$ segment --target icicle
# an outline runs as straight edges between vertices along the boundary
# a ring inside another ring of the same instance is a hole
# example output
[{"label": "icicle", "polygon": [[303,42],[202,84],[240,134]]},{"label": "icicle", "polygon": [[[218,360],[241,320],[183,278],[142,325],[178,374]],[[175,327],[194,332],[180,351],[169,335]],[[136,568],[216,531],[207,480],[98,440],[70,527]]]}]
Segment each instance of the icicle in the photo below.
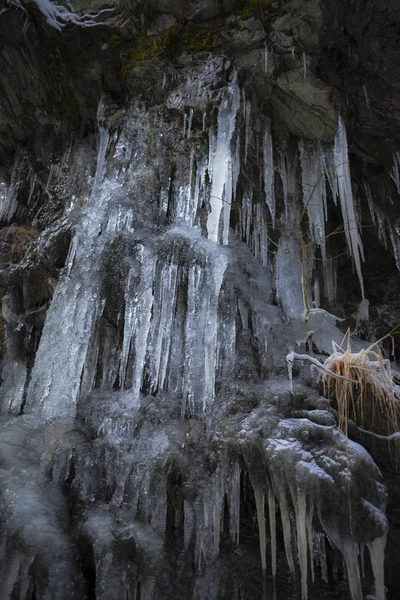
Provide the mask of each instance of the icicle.
[{"label": "icicle", "polygon": [[176,264],[173,264],[173,255],[170,263],[162,267],[161,272],[157,279],[155,294],[153,317],[152,352],[151,351],[152,373],[152,387],[153,391],[164,389],[168,362],[170,357],[170,349],[177,294],[178,268]]},{"label": "icicle", "polygon": [[203,113],[202,122],[202,131],[204,132],[206,128],[206,112]]},{"label": "icicle", "polygon": [[265,501],[264,492],[256,487],[254,489],[258,525],[259,537],[260,553],[263,576],[265,580],[266,572],[266,537],[265,518],[264,507]]},{"label": "icicle", "polygon": [[193,377],[194,365],[193,367],[194,355],[197,351],[196,344],[196,332],[197,310],[201,273],[199,265],[190,266],[188,273],[187,312],[187,316],[185,324],[185,337],[186,341],[183,383],[183,398],[181,412],[182,419],[185,415],[187,405],[191,414],[195,415],[195,407],[194,402],[195,392],[193,382]]},{"label": "icicle", "polygon": [[302,283],[303,279],[302,265],[299,259],[301,256],[301,250],[299,240],[290,234],[288,228],[283,230],[279,240],[279,245],[276,257],[276,274],[275,278],[276,284],[276,293],[282,304],[283,309],[287,317],[297,319],[301,318],[305,309],[303,287]]},{"label": "icicle", "polygon": [[186,131],[187,117],[186,113],[184,113],[183,130],[183,136],[185,139],[186,135]]},{"label": "icicle", "polygon": [[400,153],[398,150],[393,156],[393,169],[390,175],[394,182],[396,186],[398,192],[400,195]]},{"label": "icicle", "polygon": [[190,139],[191,137],[192,122],[193,116],[193,108],[190,108],[189,118],[188,119],[188,123],[187,138]]},{"label": "icicle", "polygon": [[334,302],[336,297],[337,283],[336,263],[331,259],[326,262],[323,272],[325,294],[330,304]]},{"label": "icicle", "polygon": [[175,200],[175,220],[184,222],[190,226],[193,226],[198,208],[198,196],[192,196],[192,188],[193,172],[195,167],[194,162],[194,150],[192,149],[190,153],[190,157],[188,175],[188,181],[187,185],[183,185],[178,188]]},{"label": "icicle", "polygon": [[376,218],[373,201],[371,190],[370,186],[368,182],[364,182],[364,187],[368,204],[369,210],[373,223],[376,224]]},{"label": "icicle", "polygon": [[393,227],[392,223],[388,225],[389,236],[392,244],[393,250],[394,255],[397,268],[400,272],[400,228],[397,224]]},{"label": "icicle", "polygon": [[281,518],[283,533],[286,558],[290,572],[294,577],[295,573],[295,569],[293,556],[292,539],[292,532],[289,509],[284,485],[278,477],[274,482],[275,487],[277,492],[277,496],[279,504]]},{"label": "icicle", "polygon": [[246,165],[247,161],[248,147],[249,140],[250,120],[251,105],[250,101],[247,101],[245,105],[245,153],[244,164]]},{"label": "icicle", "polygon": [[300,150],[300,158],[302,173],[303,203],[306,208],[309,219],[310,233],[311,237],[321,249],[321,254],[324,261],[326,260],[325,223],[327,216],[327,202],[323,163],[321,150],[319,144],[314,142],[306,142],[302,140],[299,144]]},{"label": "icicle", "polygon": [[290,382],[291,393],[292,391],[293,393],[293,370],[294,358],[294,354],[295,353],[291,352],[287,354],[286,358],[288,373],[288,378]]},{"label": "icicle", "polygon": [[211,178],[211,196],[210,200],[211,208],[207,222],[208,238],[212,241],[218,243],[221,212],[223,212],[223,244],[228,244],[228,238],[230,208],[232,197],[232,170],[231,141],[235,127],[236,115],[240,105],[240,91],[237,84],[237,76],[235,75],[233,80],[228,89],[228,95],[225,94],[220,105],[218,117],[218,130],[215,151],[212,161],[210,161],[209,171]]},{"label": "icicle", "polygon": [[153,297],[152,288],[154,263],[152,259],[151,251],[143,247],[141,249],[141,263],[142,267],[141,282],[144,289],[140,290],[140,298],[135,317],[136,331],[134,346],[135,354],[135,358],[133,370],[132,385],[133,397],[132,395],[133,406],[137,406],[139,402],[140,393],[144,372],[145,361],[147,346],[147,340],[149,335],[153,305]]},{"label": "icicle", "polygon": [[235,463],[228,481],[229,489],[228,499],[229,505],[229,521],[230,533],[232,541],[239,545],[240,521],[240,479],[241,471],[238,463]]},{"label": "icicle", "polygon": [[271,133],[269,123],[268,123],[265,130],[263,147],[264,165],[264,185],[266,201],[271,215],[273,228],[275,227],[275,203],[274,180],[274,175],[273,150]]},{"label": "icicle", "polygon": [[279,157],[279,172],[282,184],[283,196],[285,212],[285,221],[287,224],[288,214],[288,186],[285,157],[282,152]]},{"label": "icicle", "polygon": [[235,157],[232,166],[232,177],[233,199],[233,203],[235,203],[236,199],[237,190],[237,186],[240,173],[240,134],[238,133],[236,140],[236,146]]},{"label": "icicle", "polygon": [[250,233],[252,218],[252,189],[249,193],[245,192],[242,198],[242,210],[240,214],[241,216],[241,236],[244,241],[246,241],[250,248]]},{"label": "icicle", "polygon": [[244,329],[248,329],[248,323],[249,323],[248,319],[249,317],[248,308],[241,298],[239,298],[238,301],[238,308],[242,323],[242,328]]},{"label": "icicle", "polygon": [[37,178],[36,174],[30,177],[30,187],[29,194],[27,202],[28,207],[29,206],[35,189]]},{"label": "icicle", "polygon": [[276,507],[275,496],[270,486],[268,488],[268,499],[269,521],[270,530],[271,548],[271,563],[273,582],[274,593],[275,591],[276,580],[277,564],[277,555],[276,532]]},{"label": "icicle", "polygon": [[224,202],[222,208],[223,221],[222,236],[222,241],[224,245],[227,245],[229,240],[229,234],[230,216],[233,194],[233,175],[232,171],[233,163],[232,157],[226,166],[226,177],[224,189],[225,195]]},{"label": "icicle", "polygon": [[264,63],[265,73],[268,73],[268,58],[269,60],[268,52],[268,48],[266,44],[265,43],[264,52]]},{"label": "icicle", "polygon": [[377,538],[368,545],[375,582],[375,596],[376,600],[385,600],[384,571],[384,561],[386,541],[386,535]]},{"label": "icicle", "polygon": [[338,193],[340,201],[345,233],[349,252],[353,259],[360,285],[362,298],[364,300],[364,287],[360,261],[364,259],[363,252],[363,248],[358,228],[358,222],[355,209],[352,192],[350,169],[348,156],[347,139],[345,126],[341,117],[339,117],[338,126],[338,130],[334,142],[334,159],[335,171],[338,187]]},{"label": "icicle", "polygon": [[268,227],[265,219],[263,207],[257,202],[256,209],[256,217],[257,227],[254,229],[253,227],[253,234],[256,238],[255,247],[257,247],[257,252],[255,249],[254,254],[263,266],[267,266],[268,262]]},{"label": "icicle", "polygon": [[308,540],[308,545],[310,556],[310,562],[312,582],[314,583],[314,568],[313,545],[313,516],[314,506],[313,501],[314,500],[310,499],[309,504],[309,508],[307,512],[306,523],[307,536]]},{"label": "icicle", "polygon": [[207,318],[207,329],[205,333],[204,347],[205,365],[203,409],[205,413],[214,400],[216,371],[216,357],[218,324],[218,301],[225,272],[227,265],[227,258],[225,255],[215,256],[212,267],[212,287]]},{"label": "icicle", "polygon": [[122,348],[120,362],[121,363],[120,370],[120,381],[121,389],[125,388],[126,371],[134,328],[134,320],[135,314],[134,307],[135,303],[134,298],[134,289],[131,289],[132,282],[134,275],[132,268],[129,271],[125,287],[125,304],[124,327],[124,331]]},{"label": "icicle", "polygon": [[318,276],[314,281],[313,286],[313,304],[315,308],[321,307],[320,306],[320,284]]},{"label": "icicle", "polygon": [[326,537],[324,533],[318,532],[313,533],[314,556],[315,554],[316,563],[320,566],[321,572],[321,580],[328,584],[328,572],[326,550]]},{"label": "icicle", "polygon": [[308,585],[307,581],[308,571],[308,546],[307,523],[307,501],[305,493],[297,489],[297,493],[293,498],[296,520],[297,541],[298,557],[300,567],[301,579],[302,600],[307,600],[308,594]]},{"label": "icicle", "polygon": [[167,76],[166,72],[164,72],[162,85],[162,89],[164,90],[166,86],[167,80]]},{"label": "icicle", "polygon": [[219,550],[221,529],[223,525],[223,516],[224,494],[224,475],[223,468],[219,467],[218,466],[214,476],[213,489],[213,500],[212,504],[213,520],[213,526],[212,524],[214,543],[213,552],[214,556],[218,556]]},{"label": "icicle", "polygon": [[353,600],[363,600],[363,598],[361,582],[359,566],[358,554],[356,545],[352,542],[347,540],[343,540],[341,549],[346,565],[349,584],[350,592]]}]

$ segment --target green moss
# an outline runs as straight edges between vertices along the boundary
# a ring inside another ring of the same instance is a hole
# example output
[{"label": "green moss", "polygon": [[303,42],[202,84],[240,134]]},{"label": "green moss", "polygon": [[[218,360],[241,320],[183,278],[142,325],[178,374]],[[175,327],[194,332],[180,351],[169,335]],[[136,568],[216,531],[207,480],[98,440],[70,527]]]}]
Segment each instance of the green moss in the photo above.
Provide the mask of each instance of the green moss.
[{"label": "green moss", "polygon": [[176,24],[161,34],[154,36],[141,35],[137,38],[134,46],[131,52],[123,61],[122,72],[136,67],[139,63],[156,58],[167,57],[172,58],[185,50],[190,52],[201,51],[210,51],[228,43],[229,39],[226,33],[222,29],[214,30],[204,29],[193,23],[189,23],[184,27]]},{"label": "green moss", "polygon": [[110,42],[115,46],[117,46],[124,42],[123,41],[121,37],[117,34],[112,34],[110,37]]},{"label": "green moss", "polygon": [[291,37],[293,36],[293,30],[292,28],[288,28],[283,30],[282,29],[282,33],[283,33],[288,36]]},{"label": "green moss", "polygon": [[242,20],[242,21],[250,19],[253,15],[252,11],[250,10],[244,10],[240,16],[240,20]]}]

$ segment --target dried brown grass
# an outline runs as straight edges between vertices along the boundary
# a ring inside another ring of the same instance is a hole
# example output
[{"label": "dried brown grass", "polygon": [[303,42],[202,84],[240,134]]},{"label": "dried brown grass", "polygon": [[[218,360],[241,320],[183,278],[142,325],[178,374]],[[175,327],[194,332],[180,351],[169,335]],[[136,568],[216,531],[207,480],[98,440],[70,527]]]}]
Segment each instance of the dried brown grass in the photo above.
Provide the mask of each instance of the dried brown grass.
[{"label": "dried brown grass", "polygon": [[[393,383],[389,360],[383,358],[379,344],[382,340],[377,341],[367,348],[356,352],[351,352],[350,335],[348,330],[340,346],[333,343],[333,353],[324,361],[324,367],[330,372],[323,372],[321,377],[325,393],[335,398],[339,417],[339,426],[347,436],[349,419],[354,420],[357,425],[372,432],[387,435],[399,431],[398,414],[398,403],[396,395],[396,389]],[[341,376],[340,380],[337,375]]]}]

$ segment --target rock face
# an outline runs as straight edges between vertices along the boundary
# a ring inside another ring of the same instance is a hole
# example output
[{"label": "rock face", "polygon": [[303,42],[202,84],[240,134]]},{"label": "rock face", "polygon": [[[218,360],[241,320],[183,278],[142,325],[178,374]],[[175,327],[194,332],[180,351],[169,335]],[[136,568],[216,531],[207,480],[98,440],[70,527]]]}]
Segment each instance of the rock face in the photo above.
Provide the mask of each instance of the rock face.
[{"label": "rock face", "polygon": [[[350,327],[352,351],[360,351],[398,327],[400,247],[397,208],[400,191],[397,36],[400,29],[395,4],[343,2],[293,0],[158,2],[75,0],[66,6],[47,0],[7,0],[0,14],[0,195],[1,396],[0,447],[1,598],[29,600],[210,599],[297,598],[395,599],[399,583],[396,568],[398,487],[394,473],[398,448],[384,437],[397,432],[396,415],[389,420],[380,407],[366,409],[367,424],[351,421],[361,410],[350,406],[345,428],[340,417],[340,395],[323,390],[306,364],[328,357]],[[399,349],[394,336],[373,347],[376,378],[386,382],[396,411],[396,361]],[[310,357],[301,364],[287,358],[306,354]]]}]

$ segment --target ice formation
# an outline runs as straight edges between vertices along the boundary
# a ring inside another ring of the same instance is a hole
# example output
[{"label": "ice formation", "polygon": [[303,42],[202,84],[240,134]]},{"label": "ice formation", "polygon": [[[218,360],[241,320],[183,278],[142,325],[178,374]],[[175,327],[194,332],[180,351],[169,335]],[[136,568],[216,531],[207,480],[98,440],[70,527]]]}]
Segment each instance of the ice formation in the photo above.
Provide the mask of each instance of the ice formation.
[{"label": "ice formation", "polygon": [[319,143],[302,141],[300,144],[300,156],[302,172],[303,203],[309,217],[310,236],[320,248],[323,260],[326,260],[326,248],[325,223],[327,219],[327,201],[322,151]]},{"label": "ice formation", "polygon": [[[341,119],[334,144],[326,148],[305,140],[300,141],[301,192],[298,186],[294,154],[276,151],[268,117],[263,123],[258,152],[249,152],[257,136],[252,130],[250,103],[241,92],[235,72],[222,92],[213,79],[222,66],[205,64],[203,89],[195,77],[177,85],[162,109],[174,111],[175,118],[164,122],[158,107],[150,109],[133,102],[124,107],[118,127],[109,119],[112,103],[105,97],[99,107],[96,156],[86,137],[68,146],[57,164],[50,165],[43,193],[51,198],[56,184],[69,191],[58,229],[38,238],[38,254],[63,230],[70,232],[71,244],[35,347],[34,365],[11,357],[12,345],[24,323],[6,322],[7,376],[3,376],[2,419],[0,424],[2,552],[0,564],[4,598],[32,598],[32,580],[37,598],[85,599],[85,578],[90,581],[97,600],[116,598],[149,599],[160,597],[175,586],[175,566],[179,564],[176,598],[197,598],[242,597],[239,582],[224,575],[222,548],[228,547],[232,558],[246,541],[241,528],[244,510],[253,511],[256,522],[264,591],[277,589],[280,545],[292,578],[299,574],[301,597],[307,600],[313,580],[327,579],[327,547],[334,548],[346,565],[352,600],[363,600],[359,547],[369,547],[377,600],[384,600],[383,562],[387,525],[385,514],[386,495],[378,469],[365,449],[350,441],[338,430],[333,409],[304,407],[320,400],[311,389],[272,375],[283,370],[289,344],[312,336],[323,351],[338,331],[330,314],[316,306],[303,330],[299,325],[304,309],[304,292],[319,304],[319,282],[311,287],[316,245],[326,260],[327,182],[335,199],[339,196],[348,247],[362,285],[362,249],[352,193],[345,130]],[[9,181],[0,187],[2,219],[7,220],[17,209],[18,187],[24,175],[17,161]],[[291,228],[307,212],[308,225],[304,235],[316,242],[307,257],[306,280],[302,269],[300,241]],[[72,19],[64,9],[36,2],[59,27]],[[242,175],[260,154],[256,185]],[[334,267],[325,281],[328,299],[334,298]],[[216,118],[206,111],[208,93],[218,110]],[[333,321],[322,338],[321,319]],[[281,183],[284,202],[276,202],[275,192]],[[29,190],[38,185],[29,169]],[[272,305],[272,287],[281,306]],[[240,117],[244,124],[244,137],[238,134]],[[290,352],[291,362],[303,354]],[[26,511],[17,499],[26,498]]]},{"label": "ice formation", "polygon": [[[64,27],[69,24],[84,27],[92,27],[100,24],[96,19],[105,13],[113,12],[115,10],[111,8],[106,8],[101,10],[96,14],[84,15],[80,16],[70,10],[62,5],[55,5],[49,0],[32,0],[45,19],[47,24],[61,32]],[[6,0],[6,4],[10,7],[14,6],[25,10],[25,6],[28,4],[27,0]]]},{"label": "ice formation", "polygon": [[337,132],[334,143],[334,164],[337,183],[338,194],[340,201],[341,208],[345,232],[349,252],[353,259],[361,287],[362,299],[364,299],[364,287],[361,266],[361,262],[364,258],[363,253],[363,248],[359,230],[359,222],[355,207],[352,191],[349,161],[348,157],[347,138],[345,126],[341,117],[339,117],[339,123]]},{"label": "ice formation", "polygon": [[234,157],[231,147],[231,142],[235,127],[236,114],[240,105],[240,91],[235,77],[223,96],[219,109],[217,139],[210,141],[210,149],[213,148],[208,168],[211,181],[210,204],[210,210],[207,222],[208,238],[215,242],[219,242],[221,238],[221,228],[222,230],[222,244],[228,244],[229,220],[232,198],[232,175]]}]

